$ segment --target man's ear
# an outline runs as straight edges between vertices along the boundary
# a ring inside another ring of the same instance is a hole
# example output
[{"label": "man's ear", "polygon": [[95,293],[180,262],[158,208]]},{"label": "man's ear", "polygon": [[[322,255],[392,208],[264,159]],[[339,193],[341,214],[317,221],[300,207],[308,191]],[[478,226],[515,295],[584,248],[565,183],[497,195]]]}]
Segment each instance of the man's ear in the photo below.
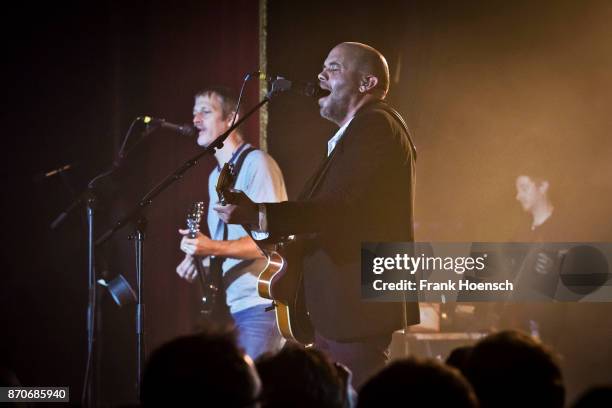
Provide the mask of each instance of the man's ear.
[{"label": "man's ear", "polygon": [[379,82],[377,77],[373,75],[369,74],[368,74],[361,79],[360,88],[359,88],[362,93],[365,93],[369,92],[375,88]]},{"label": "man's ear", "polygon": [[543,180],[540,184],[539,189],[540,189],[542,193],[546,193],[548,190],[549,186],[549,182],[547,180]]},{"label": "man's ear", "polygon": [[[234,120],[235,111],[232,111],[227,115],[226,122],[229,128],[231,125]],[[235,121],[237,122],[240,118],[240,117],[239,113],[236,117]]]}]

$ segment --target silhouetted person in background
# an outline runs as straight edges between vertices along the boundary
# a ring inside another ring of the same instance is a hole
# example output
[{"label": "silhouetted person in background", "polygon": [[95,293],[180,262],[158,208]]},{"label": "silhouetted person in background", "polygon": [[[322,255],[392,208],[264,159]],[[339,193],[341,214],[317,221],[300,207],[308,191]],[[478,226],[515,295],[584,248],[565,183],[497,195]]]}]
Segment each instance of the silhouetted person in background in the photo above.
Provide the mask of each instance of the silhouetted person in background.
[{"label": "silhouetted person in background", "polygon": [[532,244],[523,259],[516,258],[515,280],[523,290],[531,294],[528,302],[518,302],[506,308],[506,313],[502,321],[502,327],[511,328],[527,331],[533,336],[541,337],[543,341],[556,347],[565,312],[565,305],[553,302],[559,280],[559,253],[547,247],[548,242],[571,240],[572,233],[567,215],[562,215],[556,198],[560,187],[557,182],[547,175],[533,172],[519,174],[515,180],[516,198],[522,208],[529,216],[529,223],[522,224],[512,241]]},{"label": "silhouetted person in background", "polygon": [[[512,316],[520,328],[539,335],[544,343],[552,345],[563,358],[561,362],[569,398],[592,384],[612,382],[612,350],[609,346],[612,342],[612,303],[593,303],[583,298],[581,302],[556,302],[549,299],[541,303],[517,304],[507,309],[506,317]],[[589,184],[587,176],[578,174],[567,174],[539,164],[516,177],[516,198],[525,212],[530,216],[530,220],[515,236],[514,242],[530,242],[537,246],[552,242],[609,242],[610,236],[602,236],[597,226],[606,220],[593,214],[591,201],[601,200]],[[528,278],[533,286],[544,282],[543,288],[557,280],[558,287],[553,288],[555,293],[565,290],[563,280],[558,275],[561,271],[561,265],[567,266],[568,256],[563,257],[542,247],[534,252],[523,263],[523,278]],[[590,272],[586,264],[575,264],[573,273]],[[543,272],[550,272],[548,279]],[[571,243],[567,248],[575,246]]]},{"label": "silhouetted person in background", "polygon": [[548,228],[552,223],[547,221],[551,220],[555,208],[549,195],[550,182],[546,179],[540,177],[536,177],[528,175],[519,175],[516,180],[516,187],[517,193],[516,198],[520,203],[524,211],[528,213],[531,217],[531,221],[530,231],[534,232],[536,231],[541,232],[544,228],[544,224]]}]

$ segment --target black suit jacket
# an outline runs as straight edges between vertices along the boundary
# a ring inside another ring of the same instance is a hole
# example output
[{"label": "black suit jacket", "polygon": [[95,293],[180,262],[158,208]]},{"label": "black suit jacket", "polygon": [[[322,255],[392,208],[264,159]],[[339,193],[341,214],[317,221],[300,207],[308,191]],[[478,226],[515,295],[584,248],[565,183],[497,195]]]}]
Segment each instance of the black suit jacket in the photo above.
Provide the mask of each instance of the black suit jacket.
[{"label": "black suit jacket", "polygon": [[[404,323],[402,305],[398,303],[361,302],[361,278],[360,255],[361,242],[386,241],[413,241],[413,209],[415,170],[415,151],[407,133],[383,101],[366,105],[356,114],[330,156],[313,176],[299,201],[266,204],[268,229],[272,236],[310,233],[310,238],[307,242],[303,259],[304,285],[307,308],[314,326],[325,337],[339,341],[351,341],[388,333],[402,327]],[[412,303],[407,306],[407,324],[418,323],[418,304]]]}]

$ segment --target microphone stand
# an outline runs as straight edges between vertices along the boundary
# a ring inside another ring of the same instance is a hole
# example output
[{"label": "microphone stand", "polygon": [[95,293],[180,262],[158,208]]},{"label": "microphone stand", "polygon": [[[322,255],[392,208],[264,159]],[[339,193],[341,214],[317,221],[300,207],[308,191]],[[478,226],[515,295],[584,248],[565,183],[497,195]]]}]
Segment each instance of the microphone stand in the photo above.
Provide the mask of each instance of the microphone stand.
[{"label": "microphone stand", "polygon": [[94,221],[96,197],[93,186],[89,185],[64,211],[57,216],[50,226],[52,230],[56,229],[66,218],[71,213],[84,202],[86,209],[87,235],[87,265],[88,287],[88,302],[86,318],[87,336],[87,357],[85,377],[82,398],[82,403],[86,406],[90,407],[94,406],[95,400],[95,391],[93,385],[94,370],[98,367],[94,367],[94,354],[96,339],[96,303],[97,297],[95,279],[95,259],[94,236]]},{"label": "microphone stand", "polygon": [[143,213],[146,208],[150,206],[155,198],[175,182],[182,178],[183,174],[196,165],[201,157],[214,154],[216,150],[222,148],[225,140],[234,130],[263,106],[270,101],[275,92],[273,88],[266,97],[233,124],[227,131],[220,135],[202,151],[187,161],[173,172],[167,176],[142,198],[133,209],[100,237],[95,242],[96,247],[104,243],[128,223],[135,222],[135,230],[131,237],[135,241],[137,288],[136,324],[137,350],[136,390],[138,398],[140,398],[141,383],[145,356],[144,342],[145,334],[144,317],[145,313],[144,296],[144,279],[143,260],[145,233],[146,219]]},{"label": "microphone stand", "polygon": [[[98,375],[99,365],[94,355],[96,351],[96,333],[99,322],[96,315],[97,303],[97,294],[95,266],[94,221],[96,197],[95,190],[95,182],[110,175],[121,166],[122,162],[134,148],[159,126],[151,126],[146,128],[131,149],[126,152],[121,151],[110,168],[92,179],[85,190],[79,194],[75,200],[61,213],[57,216],[50,225],[51,230],[57,229],[72,212],[85,202],[88,240],[87,239],[88,266],[87,270],[88,282],[88,302],[86,318],[87,336],[87,354],[85,375],[81,399],[82,406],[93,407],[97,405],[96,392],[94,381]],[[61,175],[72,166],[68,165],[42,176],[46,177],[57,173]],[[144,222],[140,226],[141,233],[136,234],[136,242],[144,238]],[[137,256],[141,257],[142,253],[137,252]],[[134,121],[128,132],[130,134]]]}]

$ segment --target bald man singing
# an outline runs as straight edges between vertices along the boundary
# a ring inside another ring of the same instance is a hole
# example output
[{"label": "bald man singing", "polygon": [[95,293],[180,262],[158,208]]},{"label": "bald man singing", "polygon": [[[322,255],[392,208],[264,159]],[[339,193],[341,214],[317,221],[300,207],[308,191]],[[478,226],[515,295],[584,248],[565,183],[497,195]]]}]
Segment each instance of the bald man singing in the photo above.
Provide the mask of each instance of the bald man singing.
[{"label": "bald man singing", "polygon": [[403,313],[402,304],[361,301],[361,284],[360,250],[362,242],[393,241],[400,242],[413,241],[413,209],[416,153],[404,122],[400,115],[385,102],[390,83],[388,65],[383,55],[366,44],[347,42],[338,45],[330,51],[318,76],[319,86],[331,93],[318,100],[322,117],[335,123],[340,129],[328,140],[328,155],[305,186],[299,200],[279,203],[253,203],[244,195],[236,195],[231,204],[214,208],[226,223],[250,224],[256,229],[269,232],[271,237],[306,234],[309,238],[301,261],[306,305],[315,329],[315,346],[325,351],[335,360],[348,366],[353,373],[353,384],[356,388],[386,363],[387,350],[394,330],[418,322],[418,306],[415,302],[408,305]]}]

